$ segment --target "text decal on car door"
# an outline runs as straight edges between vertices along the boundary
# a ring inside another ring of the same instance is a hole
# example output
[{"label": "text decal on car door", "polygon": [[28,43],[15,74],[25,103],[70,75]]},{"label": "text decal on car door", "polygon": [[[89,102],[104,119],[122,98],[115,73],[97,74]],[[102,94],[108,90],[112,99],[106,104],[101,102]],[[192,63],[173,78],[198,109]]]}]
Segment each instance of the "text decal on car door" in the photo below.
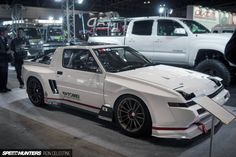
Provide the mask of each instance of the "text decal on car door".
[{"label": "text decal on car door", "polygon": [[78,100],[80,100],[80,95],[68,92],[63,92],[65,91],[62,92],[64,96],[70,98]]}]

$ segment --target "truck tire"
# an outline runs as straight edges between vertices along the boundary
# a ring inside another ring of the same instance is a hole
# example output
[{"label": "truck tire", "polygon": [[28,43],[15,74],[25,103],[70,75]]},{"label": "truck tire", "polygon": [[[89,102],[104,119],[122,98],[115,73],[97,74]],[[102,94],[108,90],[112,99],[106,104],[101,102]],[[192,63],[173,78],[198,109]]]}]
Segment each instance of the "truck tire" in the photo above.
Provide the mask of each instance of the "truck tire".
[{"label": "truck tire", "polygon": [[208,74],[212,76],[217,76],[223,79],[223,82],[222,80],[223,85],[228,86],[230,85],[231,79],[231,75],[227,67],[221,62],[217,60],[213,59],[208,59],[206,60],[205,60],[199,63],[195,68],[195,70],[200,72]]}]

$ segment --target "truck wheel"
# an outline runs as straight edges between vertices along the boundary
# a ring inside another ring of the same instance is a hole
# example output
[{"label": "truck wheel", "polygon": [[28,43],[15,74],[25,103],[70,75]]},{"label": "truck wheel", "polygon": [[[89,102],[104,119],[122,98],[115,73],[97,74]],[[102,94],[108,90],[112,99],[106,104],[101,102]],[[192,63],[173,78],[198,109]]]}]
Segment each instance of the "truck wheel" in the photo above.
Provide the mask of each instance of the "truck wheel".
[{"label": "truck wheel", "polygon": [[33,77],[31,77],[27,82],[27,90],[28,96],[30,100],[33,104],[37,106],[41,106],[45,105],[44,100],[44,95],[42,86],[39,80]]},{"label": "truck wheel", "polygon": [[195,70],[200,72],[208,74],[212,76],[217,76],[223,79],[222,83],[226,86],[230,86],[229,85],[231,81],[231,75],[228,69],[224,64],[217,60],[212,59],[209,59],[205,60],[199,63],[195,68]]},{"label": "truck wheel", "polygon": [[125,134],[132,137],[138,137],[146,135],[147,136],[151,134],[151,128],[152,124],[149,112],[146,106],[143,101],[136,97],[131,95],[130,95],[120,98],[119,100],[116,104],[115,108],[114,113],[115,120],[120,130]]}]

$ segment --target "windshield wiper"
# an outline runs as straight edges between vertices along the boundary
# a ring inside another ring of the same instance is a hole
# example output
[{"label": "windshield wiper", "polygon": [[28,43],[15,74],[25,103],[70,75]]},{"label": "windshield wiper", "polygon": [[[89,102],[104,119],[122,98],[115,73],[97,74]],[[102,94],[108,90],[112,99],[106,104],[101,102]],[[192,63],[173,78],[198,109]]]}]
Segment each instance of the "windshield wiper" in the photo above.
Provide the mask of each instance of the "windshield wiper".
[{"label": "windshield wiper", "polygon": [[129,65],[122,68],[118,70],[120,71],[123,71],[130,70],[138,68],[137,67],[133,65]]},{"label": "windshield wiper", "polygon": [[155,64],[151,63],[145,63],[147,64],[143,64],[142,67],[154,66],[153,65]]}]

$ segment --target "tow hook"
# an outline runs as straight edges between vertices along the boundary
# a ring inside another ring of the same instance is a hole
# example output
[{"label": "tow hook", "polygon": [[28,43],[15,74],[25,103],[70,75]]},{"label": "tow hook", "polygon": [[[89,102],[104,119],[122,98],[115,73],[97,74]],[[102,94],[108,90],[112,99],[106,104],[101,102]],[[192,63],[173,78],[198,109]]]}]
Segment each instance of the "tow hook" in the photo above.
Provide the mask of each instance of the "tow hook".
[{"label": "tow hook", "polygon": [[206,125],[201,122],[197,122],[193,124],[196,124],[201,131],[205,134],[209,133],[208,132],[207,127],[206,129]]}]

